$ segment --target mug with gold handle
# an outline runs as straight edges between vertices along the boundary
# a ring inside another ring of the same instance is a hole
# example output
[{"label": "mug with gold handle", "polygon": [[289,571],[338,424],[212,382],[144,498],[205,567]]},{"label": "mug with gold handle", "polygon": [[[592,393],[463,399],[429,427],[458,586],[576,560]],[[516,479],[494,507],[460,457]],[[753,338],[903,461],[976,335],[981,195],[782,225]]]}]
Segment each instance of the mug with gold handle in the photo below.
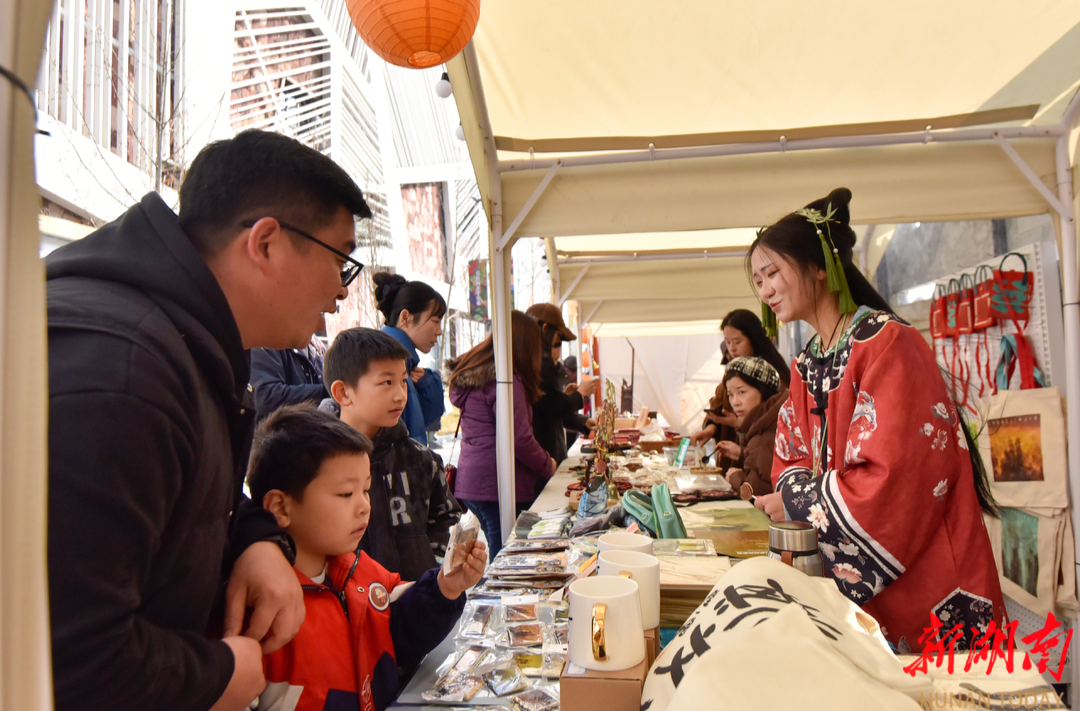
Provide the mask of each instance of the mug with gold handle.
[{"label": "mug with gold handle", "polygon": [[591,626],[592,632],[592,650],[593,658],[598,661],[606,661],[608,658],[606,653],[605,620],[607,605],[603,603],[598,603],[593,606],[592,622]]},{"label": "mug with gold handle", "polygon": [[571,583],[567,595],[569,607],[568,655],[570,661],[585,668],[600,671],[611,671],[631,668],[645,660],[645,647],[638,585],[637,581],[616,575],[582,578]]}]

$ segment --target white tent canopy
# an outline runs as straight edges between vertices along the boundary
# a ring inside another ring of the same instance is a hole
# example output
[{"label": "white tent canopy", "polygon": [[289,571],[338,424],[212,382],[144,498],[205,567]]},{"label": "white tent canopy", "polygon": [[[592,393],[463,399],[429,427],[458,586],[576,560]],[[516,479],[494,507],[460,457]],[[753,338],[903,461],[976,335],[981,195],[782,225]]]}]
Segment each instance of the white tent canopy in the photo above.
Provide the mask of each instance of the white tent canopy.
[{"label": "white tent canopy", "polygon": [[[1002,0],[905,1],[888,3],[774,1],[742,3],[690,0],[666,5],[618,0],[553,0],[542,4],[489,0],[470,46],[448,65],[460,116],[491,223],[491,271],[498,381],[508,383],[509,248],[517,237],[545,238],[558,295],[581,300],[581,313],[591,321],[648,322],[719,319],[728,308],[753,300],[741,268],[742,253],[717,230],[759,227],[843,184],[853,190],[852,220],[864,224],[1001,218],[1054,212],[1063,249],[1070,441],[1080,442],[1080,320],[1078,316],[1073,181],[1080,64],[1080,2],[1038,0],[1020,5]],[[500,498],[507,528],[513,511],[512,390],[505,384],[500,390]],[[685,250],[720,251],[734,247],[737,257],[687,257]],[[1080,446],[1070,452],[1070,475],[1080,478]]]}]

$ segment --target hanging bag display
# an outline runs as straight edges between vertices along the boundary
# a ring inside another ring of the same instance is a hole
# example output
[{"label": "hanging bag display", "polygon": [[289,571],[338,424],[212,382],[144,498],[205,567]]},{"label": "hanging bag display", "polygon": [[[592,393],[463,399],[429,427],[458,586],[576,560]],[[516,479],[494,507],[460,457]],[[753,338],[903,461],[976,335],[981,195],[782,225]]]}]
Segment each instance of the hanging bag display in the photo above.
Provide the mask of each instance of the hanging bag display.
[{"label": "hanging bag display", "polygon": [[[1027,260],[1022,254],[1011,252],[1003,257],[998,269],[994,270],[994,275],[992,287],[991,310],[997,321],[1011,321],[1015,323],[1019,332],[1023,332],[1030,317],[1030,302],[1033,290],[1034,276],[1027,268]],[[1011,257],[1019,258],[1023,264],[1020,271],[1005,270],[1005,263]]]},{"label": "hanging bag display", "polygon": [[975,371],[978,376],[980,398],[994,389],[994,379],[991,364],[988,329],[996,323],[991,306],[994,272],[992,268],[985,264],[979,266],[974,273],[973,327],[975,334]]},{"label": "hanging bag display", "polygon": [[1007,390],[1015,370],[1019,367],[1020,381],[1020,389],[1025,390],[1046,387],[1044,378],[1035,361],[1034,354],[1028,341],[1022,334],[1007,334],[1002,337],[1000,349],[1001,354],[996,373],[996,390],[1001,391]]},{"label": "hanging bag display", "polygon": [[936,341],[945,337],[946,298],[945,287],[940,284],[937,284],[931,301],[930,324],[931,337]]},{"label": "hanging bag display", "polygon": [[945,290],[945,320],[944,335],[948,338],[955,338],[958,332],[957,325],[957,312],[959,303],[960,291],[960,285],[958,279],[950,279]]},{"label": "hanging bag display", "polygon": [[974,282],[971,274],[964,273],[959,280],[959,293],[956,312],[956,343],[954,347],[954,357],[957,357],[959,366],[956,376],[959,380],[958,385],[962,391],[962,397],[957,400],[963,408],[969,405],[969,388],[971,380],[971,369],[969,363],[969,346],[970,336],[973,332],[973,314]]},{"label": "hanging bag display", "polygon": [[959,357],[960,348],[959,344],[957,318],[961,290],[959,279],[950,279],[946,288],[945,301],[945,344],[949,345],[950,350],[943,353],[946,357],[951,378],[948,384],[950,388],[954,401],[959,402],[962,398],[959,392],[963,378],[964,366],[963,361]]},{"label": "hanging bag display", "polygon": [[977,331],[984,331],[995,323],[991,305],[992,292],[994,279],[994,270],[987,265],[981,265],[974,271],[973,329]]}]

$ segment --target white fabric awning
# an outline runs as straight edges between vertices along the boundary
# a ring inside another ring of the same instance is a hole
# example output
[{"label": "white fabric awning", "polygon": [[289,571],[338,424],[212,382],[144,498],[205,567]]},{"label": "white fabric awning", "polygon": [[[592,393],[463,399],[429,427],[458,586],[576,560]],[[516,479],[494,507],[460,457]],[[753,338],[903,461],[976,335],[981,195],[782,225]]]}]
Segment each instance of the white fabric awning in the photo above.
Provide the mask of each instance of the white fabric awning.
[{"label": "white fabric awning", "polygon": [[[1080,3],[1040,0],[1020,6],[1004,0],[876,3],[774,1],[745,4],[689,0],[662,9],[642,2],[557,0],[541,5],[495,0],[485,3],[471,47],[448,65],[455,95],[485,203],[498,194],[504,230],[529,206],[513,237],[547,237],[563,292],[572,282],[584,256],[636,252],[638,256],[736,248],[752,240],[752,232],[725,233],[728,228],[758,228],[841,185],[853,190],[852,221],[863,224],[1003,218],[1045,213],[1050,204],[995,139],[1003,136],[1044,186],[1056,192],[1054,137],[1080,82]],[[592,322],[693,321],[723,317],[724,309],[756,301],[736,258],[620,264],[594,262],[572,293]]]}]

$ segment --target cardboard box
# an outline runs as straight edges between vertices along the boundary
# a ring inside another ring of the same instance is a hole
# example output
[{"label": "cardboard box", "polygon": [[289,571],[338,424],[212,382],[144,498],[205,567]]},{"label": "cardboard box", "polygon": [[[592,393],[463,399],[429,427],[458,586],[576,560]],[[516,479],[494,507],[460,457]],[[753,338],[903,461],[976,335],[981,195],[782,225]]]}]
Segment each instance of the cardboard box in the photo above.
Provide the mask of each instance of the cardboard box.
[{"label": "cardboard box", "polygon": [[648,651],[646,658],[636,666],[626,670],[612,671],[601,671],[587,670],[582,674],[568,674],[569,663],[564,667],[560,680],[561,711],[639,711],[644,681],[649,668],[647,662]]},{"label": "cardboard box", "polygon": [[646,664],[650,669],[654,661],[661,652],[660,627],[644,630],[646,653]]}]

